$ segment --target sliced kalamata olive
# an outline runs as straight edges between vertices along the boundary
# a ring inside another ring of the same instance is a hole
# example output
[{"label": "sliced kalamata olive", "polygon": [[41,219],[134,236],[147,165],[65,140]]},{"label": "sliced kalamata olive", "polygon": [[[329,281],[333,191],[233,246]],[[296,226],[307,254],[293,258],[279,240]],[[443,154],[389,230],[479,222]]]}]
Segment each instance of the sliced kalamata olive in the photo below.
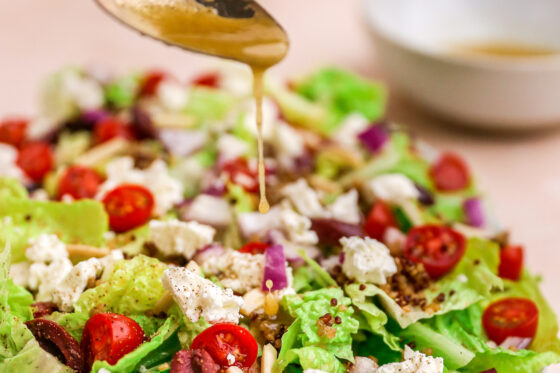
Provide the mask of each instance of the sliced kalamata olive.
[{"label": "sliced kalamata olive", "polygon": [[26,322],[27,326],[37,340],[42,349],[48,352],[57,358],[63,363],[69,367],[79,372],[83,371],[83,357],[79,344],[70,334],[54,321],[38,318]]},{"label": "sliced kalamata olive", "polygon": [[152,121],[150,115],[146,111],[139,107],[133,107],[131,111],[132,117],[132,126],[136,135],[138,139],[152,139],[157,137],[157,131]]},{"label": "sliced kalamata olive", "polygon": [[37,302],[30,305],[32,306],[33,314],[34,318],[41,318],[41,317],[49,315],[56,311],[58,311],[58,307],[55,303],[51,302]]},{"label": "sliced kalamata olive", "polygon": [[422,204],[426,206],[430,206],[434,204],[435,202],[434,198],[430,191],[429,191],[425,188],[419,185],[415,184],[416,188],[419,192],[418,201]]},{"label": "sliced kalamata olive", "polygon": [[362,237],[364,236],[364,232],[361,226],[342,222],[334,219],[319,218],[315,219],[312,219],[312,229],[317,233],[320,244],[328,245],[332,246],[339,245],[339,238],[357,236]]},{"label": "sliced kalamata olive", "polygon": [[215,363],[210,354],[206,351],[201,349],[195,350],[182,350],[177,352],[174,356],[171,362],[170,373],[217,373],[220,367]]}]

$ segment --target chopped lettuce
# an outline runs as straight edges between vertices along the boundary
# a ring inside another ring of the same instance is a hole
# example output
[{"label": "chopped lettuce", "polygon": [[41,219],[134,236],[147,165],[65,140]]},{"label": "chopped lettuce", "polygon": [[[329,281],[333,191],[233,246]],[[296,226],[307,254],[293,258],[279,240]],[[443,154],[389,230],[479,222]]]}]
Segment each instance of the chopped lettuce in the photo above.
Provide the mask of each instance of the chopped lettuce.
[{"label": "chopped lettuce", "polygon": [[304,250],[299,250],[298,253],[307,264],[310,271],[309,275],[309,279],[316,283],[320,288],[336,287],[338,286],[335,280],[330,276],[328,272],[323,269],[317,262],[310,258]]},{"label": "chopped lettuce", "polygon": [[197,125],[211,124],[213,122],[224,119],[227,114],[232,108],[236,102],[235,97],[229,93],[224,91],[202,87],[195,87],[191,89],[187,105],[183,111],[196,119]]},{"label": "chopped lettuce", "polygon": [[92,141],[90,132],[85,131],[81,131],[77,132],[63,132],[60,137],[57,143],[54,154],[57,166],[71,164],[79,156],[87,151],[90,146]]},{"label": "chopped lettuce", "polygon": [[0,371],[3,360],[15,357],[33,337],[31,333],[23,323],[32,317],[30,306],[32,299],[31,295],[24,289],[14,284],[12,280],[8,277],[8,272],[10,264],[10,250],[9,245],[4,245],[0,252],[0,353]]},{"label": "chopped lettuce", "polygon": [[[2,199],[0,206],[0,245],[4,247],[9,240],[12,251],[12,261],[17,262],[25,259],[24,248],[30,239],[42,233],[50,233],[57,234],[61,240],[67,243],[80,243],[98,246],[104,242],[104,235],[108,229],[108,218],[101,203],[93,200],[86,200],[70,203],[31,200],[29,199],[7,197]],[[83,225],[84,217],[88,218],[88,223]]]},{"label": "chopped lettuce", "polygon": [[344,373],[346,370],[345,366],[332,354],[322,348],[313,346],[310,346],[289,350],[279,365],[283,371],[290,363],[299,363],[304,370],[313,370],[313,369],[325,372],[334,373]]},{"label": "chopped lettuce", "polygon": [[28,198],[28,193],[25,187],[21,183],[21,182],[16,179],[10,178],[6,178],[2,177],[0,180],[0,197],[3,201],[4,198],[21,198],[23,199]]},{"label": "chopped lettuce", "polygon": [[108,281],[84,292],[75,304],[75,312],[89,314],[92,309],[100,309],[106,312],[113,312],[127,315],[142,314],[152,309],[165,292],[161,280],[166,265],[157,259],[139,255],[132,259],[118,262],[111,276]]},{"label": "chopped lettuce", "polygon": [[[283,298],[282,305],[292,317],[296,318],[296,325],[299,325],[301,331],[297,343],[304,347],[313,346],[319,346],[339,358],[353,361],[353,353],[351,347],[353,334],[357,333],[359,323],[353,315],[354,311],[350,304],[350,299],[344,296],[342,289],[338,288],[329,288],[305,293],[301,295],[288,295]],[[332,319],[340,318],[341,323],[334,323],[329,327],[325,328],[320,325],[319,319],[328,313]],[[337,303],[333,305],[332,299],[336,299]],[[283,345],[282,350],[289,348]]]},{"label": "chopped lettuce", "polygon": [[15,372],[22,373],[41,373],[45,372],[54,373],[72,373],[74,370],[63,364],[54,356],[42,349],[39,344],[35,339],[31,338],[25,344],[18,354],[3,361],[0,360],[0,373],[11,373]]},{"label": "chopped lettuce", "polygon": [[141,74],[129,74],[114,81],[105,87],[105,99],[109,105],[111,105],[117,108],[124,108],[132,106],[138,94],[142,78]]},{"label": "chopped lettuce", "polygon": [[[488,297],[492,292],[503,288],[503,281],[496,275],[499,262],[499,248],[497,244],[489,241],[473,238],[468,241],[465,254],[461,260],[451,272],[435,283],[425,292],[428,303],[432,302],[437,296],[443,293],[446,301],[442,302],[438,311],[434,313],[429,313],[417,307],[413,307],[409,310],[404,310],[385,292],[373,284],[367,284],[365,290],[356,290],[358,283],[347,286],[347,293],[359,304],[368,303],[370,298],[378,298],[386,313],[396,321],[404,329],[419,320],[429,318],[436,314],[443,314],[451,311],[464,309]],[[448,295],[453,292],[452,296]]]},{"label": "chopped lettuce", "polygon": [[89,314],[81,313],[77,312],[69,313],[55,312],[50,315],[44,317],[57,323],[62,327],[80,343],[81,339],[85,325],[89,318]]}]

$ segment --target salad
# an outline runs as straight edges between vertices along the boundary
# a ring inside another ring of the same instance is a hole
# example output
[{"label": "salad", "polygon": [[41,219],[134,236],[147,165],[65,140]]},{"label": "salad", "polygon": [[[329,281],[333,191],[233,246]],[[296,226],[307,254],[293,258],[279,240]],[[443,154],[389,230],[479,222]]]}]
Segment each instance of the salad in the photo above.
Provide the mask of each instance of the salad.
[{"label": "salad", "polygon": [[466,162],[457,154],[437,150],[384,119],[387,94],[383,86],[331,67],[286,83],[268,79],[264,104],[264,136],[266,147],[266,179],[271,209],[266,215],[257,212],[256,130],[249,72],[232,67],[212,70],[185,84],[161,70],[112,77],[78,68],[67,68],[48,78],[42,88],[40,111],[36,118],[6,118],[0,125],[0,372],[133,372],[210,373],[269,372],[344,373],[540,372],[546,366],[560,362],[557,318],[539,290],[539,279],[524,267],[524,250],[493,217]]}]

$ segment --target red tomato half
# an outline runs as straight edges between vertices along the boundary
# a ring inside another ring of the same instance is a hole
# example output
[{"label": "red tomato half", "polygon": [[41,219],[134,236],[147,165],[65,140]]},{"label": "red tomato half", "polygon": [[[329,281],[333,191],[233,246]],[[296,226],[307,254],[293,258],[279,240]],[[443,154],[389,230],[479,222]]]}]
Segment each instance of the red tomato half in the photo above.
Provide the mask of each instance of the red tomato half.
[{"label": "red tomato half", "polygon": [[133,136],[131,127],[125,124],[118,119],[110,117],[105,119],[104,119],[95,124],[93,133],[94,139],[96,143],[102,143],[118,137],[132,140]]},{"label": "red tomato half", "polygon": [[[258,352],[258,345],[255,339],[247,329],[237,325],[224,323],[222,324],[216,324],[203,331],[193,341],[190,349],[202,349],[207,351],[212,357],[215,362],[223,367],[232,366],[244,367],[248,368],[252,366],[256,360]],[[235,357],[235,361],[232,365],[227,361],[230,354]]]},{"label": "red tomato half", "polygon": [[493,303],[488,306],[485,311],[482,319],[483,325],[489,338],[496,343],[500,344],[509,337],[534,338],[537,329],[539,312],[536,305],[531,300],[522,298],[504,298]]},{"label": "red tomato half", "polygon": [[373,206],[365,222],[364,229],[367,235],[372,238],[382,241],[384,236],[385,231],[390,227],[396,227],[397,224],[389,207],[382,200],[378,200]]},{"label": "red tomato half", "polygon": [[468,186],[470,179],[470,175],[468,167],[462,158],[457,155],[450,153],[444,153],[430,169],[430,174],[438,190],[445,191],[455,191],[463,189]]},{"label": "red tomato half", "polygon": [[139,185],[125,184],[119,186],[106,194],[103,200],[106,212],[109,216],[109,222],[112,229],[117,232],[123,232],[140,226],[147,222],[151,216],[154,205],[154,199],[152,193],[144,187]]},{"label": "red tomato half", "polygon": [[23,145],[19,151],[16,163],[24,172],[29,178],[35,182],[40,182],[48,172],[52,169],[54,161],[53,160],[53,156],[51,148],[46,142],[32,142]]},{"label": "red tomato half", "polygon": [[435,225],[426,225],[411,229],[408,234],[404,252],[409,259],[415,262],[423,264],[430,277],[437,278],[451,271],[463,256],[466,246],[466,240],[464,236],[448,227]]},{"label": "red tomato half", "polygon": [[95,170],[81,166],[71,166],[65,170],[60,179],[58,186],[58,197],[61,198],[65,195],[71,195],[74,199],[91,198],[96,196],[99,186],[103,180],[101,176]]},{"label": "red tomato half", "polygon": [[195,78],[190,82],[194,86],[203,86],[213,88],[218,88],[220,84],[220,76],[218,72],[211,72],[199,76]]},{"label": "red tomato half", "polygon": [[0,142],[9,144],[16,147],[20,147],[25,140],[28,122],[27,120],[19,119],[8,119],[0,122]]},{"label": "red tomato half", "polygon": [[234,160],[229,161],[222,166],[223,172],[227,174],[231,182],[241,186],[248,192],[253,193],[257,192],[259,189],[258,175],[256,171],[250,169],[248,164],[246,160],[242,158],[238,158]]},{"label": "red tomato half", "polygon": [[498,272],[500,277],[516,281],[520,278],[523,266],[523,261],[524,255],[522,246],[507,246],[501,250],[500,255],[500,263]]},{"label": "red tomato half", "polygon": [[154,70],[147,73],[145,77],[142,85],[140,89],[140,96],[152,96],[156,93],[158,88],[160,84],[167,76],[167,74],[161,71]]},{"label": "red tomato half", "polygon": [[132,319],[119,314],[109,313],[98,313],[93,316],[86,322],[81,341],[81,347],[88,372],[94,362],[98,360],[106,361],[112,365],[116,364],[118,360],[128,353],[134,350],[143,342],[144,336],[144,332],[138,323]]},{"label": "red tomato half", "polygon": [[238,250],[239,252],[244,253],[249,253],[253,255],[258,254],[264,254],[266,250],[270,245],[266,243],[260,242],[250,242],[245,245]]}]

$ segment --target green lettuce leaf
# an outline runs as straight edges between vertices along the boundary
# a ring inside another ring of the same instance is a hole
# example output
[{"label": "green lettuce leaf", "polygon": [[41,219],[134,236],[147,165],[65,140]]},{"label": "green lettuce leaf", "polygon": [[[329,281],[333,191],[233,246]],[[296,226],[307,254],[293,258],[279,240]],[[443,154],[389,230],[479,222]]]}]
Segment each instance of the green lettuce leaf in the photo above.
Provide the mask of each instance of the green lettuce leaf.
[{"label": "green lettuce leaf", "polygon": [[[44,233],[57,234],[61,240],[67,243],[81,243],[96,246],[102,245],[104,241],[104,235],[108,229],[108,218],[101,203],[93,200],[85,200],[72,203],[51,202],[9,197],[2,199],[0,206],[0,245],[4,247],[9,240],[11,246],[13,262],[18,262],[25,259],[24,249],[30,239]],[[84,225],[84,220],[87,216],[88,223]]]},{"label": "green lettuce leaf", "polygon": [[161,278],[165,269],[166,265],[157,259],[139,255],[130,260],[118,261],[110,278],[106,282],[84,292],[75,304],[75,312],[89,314],[93,308],[100,308],[107,312],[113,312],[127,315],[142,314],[151,309],[163,295],[165,291],[161,283]]},{"label": "green lettuce leaf", "polygon": [[[394,319],[402,328],[406,328],[417,321],[455,310],[465,309],[471,305],[485,299],[493,292],[503,289],[503,281],[496,275],[499,262],[499,246],[495,243],[477,238],[473,238],[468,241],[465,253],[461,260],[451,272],[433,284],[425,293],[428,304],[441,294],[445,296],[444,302],[440,304],[440,309],[434,313],[427,312],[418,307],[410,307],[410,310],[404,310],[386,293],[373,284],[367,284],[365,289],[361,291],[356,291],[355,287],[360,285],[354,284],[349,286],[349,295],[354,297],[359,304],[372,303],[368,298],[377,298],[388,315]],[[365,301],[362,297],[366,297]]]},{"label": "green lettuce leaf", "polygon": [[218,120],[222,120],[235,104],[236,100],[234,96],[227,92],[219,90],[200,87],[191,88],[187,105],[183,112],[195,118],[197,125],[209,124]]},{"label": "green lettuce leaf", "polygon": [[74,370],[63,364],[55,357],[41,348],[38,342],[34,339],[29,339],[25,344],[18,354],[5,360],[0,362],[0,373],[11,373],[15,372],[22,373],[42,373],[46,372],[51,373],[72,373]]},{"label": "green lettuce leaf", "polygon": [[13,357],[24,348],[28,341],[32,340],[33,336],[23,323],[32,317],[30,306],[32,299],[31,295],[24,289],[14,284],[12,280],[8,277],[8,272],[10,264],[10,250],[9,245],[4,245],[0,252],[0,362]]},{"label": "green lettuce leaf", "polygon": [[[302,295],[292,295],[284,296],[282,303],[283,308],[287,310],[290,315],[295,318],[302,332],[298,337],[299,341],[303,347],[312,346],[320,346],[337,357],[346,360],[353,361],[353,353],[351,348],[352,340],[352,334],[356,333],[360,324],[353,316],[354,311],[350,304],[350,299],[344,296],[342,289],[338,288],[329,288],[320,290],[307,292]],[[318,319],[326,314],[330,314],[334,318],[340,317],[340,324],[334,323],[332,327],[335,331],[332,336],[319,332]],[[331,303],[331,299],[337,299],[336,306]]]},{"label": "green lettuce leaf", "polygon": [[16,179],[2,177],[0,180],[0,198],[4,199],[5,198],[21,198],[23,199],[28,198],[28,193],[26,189],[20,181]]},{"label": "green lettuce leaf", "polygon": [[54,312],[50,315],[44,317],[55,322],[62,327],[79,342],[80,342],[85,325],[89,318],[89,314],[75,312],[71,313]]},{"label": "green lettuce leaf", "polygon": [[279,366],[283,371],[286,367],[288,365],[292,363],[299,363],[304,370],[313,369],[331,373],[342,373],[346,372],[345,366],[331,353],[319,347],[310,346],[289,350],[284,359]]},{"label": "green lettuce leaf", "polygon": [[105,89],[105,99],[109,105],[111,105],[117,108],[124,108],[132,106],[137,97],[142,79],[142,75],[134,73],[124,76],[110,83]]}]

